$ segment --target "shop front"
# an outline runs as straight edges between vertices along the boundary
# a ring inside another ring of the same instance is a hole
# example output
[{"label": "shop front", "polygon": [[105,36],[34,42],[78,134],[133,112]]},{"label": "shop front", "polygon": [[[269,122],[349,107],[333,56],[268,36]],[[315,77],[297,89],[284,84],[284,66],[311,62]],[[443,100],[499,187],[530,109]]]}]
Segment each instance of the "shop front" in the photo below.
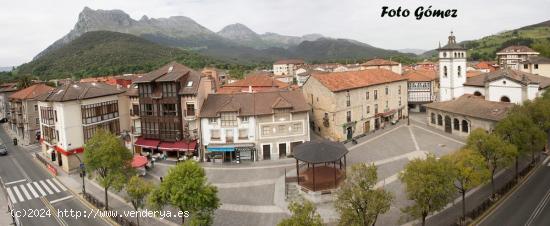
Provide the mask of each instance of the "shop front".
[{"label": "shop front", "polygon": [[236,144],[211,144],[206,147],[207,154],[206,159],[207,162],[220,163],[224,162],[233,163],[241,163],[241,161],[256,161],[256,149],[254,143],[240,143]]}]

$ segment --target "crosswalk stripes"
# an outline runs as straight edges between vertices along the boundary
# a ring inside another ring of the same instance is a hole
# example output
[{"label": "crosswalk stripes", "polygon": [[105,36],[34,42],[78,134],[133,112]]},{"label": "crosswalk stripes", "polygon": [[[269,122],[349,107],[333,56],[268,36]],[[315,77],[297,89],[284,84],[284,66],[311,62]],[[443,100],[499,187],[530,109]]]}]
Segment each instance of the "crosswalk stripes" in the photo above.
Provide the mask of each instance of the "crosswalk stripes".
[{"label": "crosswalk stripes", "polygon": [[57,192],[55,193],[59,193],[61,191],[50,181],[52,180],[48,179],[46,180],[51,187]]},{"label": "crosswalk stripes", "polygon": [[24,184],[13,185],[6,187],[9,197],[12,203],[22,202],[36,198],[43,197],[49,195],[53,195],[53,194],[62,192],[67,190],[67,188],[54,178],[50,179],[42,180],[38,181],[34,181]]},{"label": "crosswalk stripes", "polygon": [[16,187],[18,186],[14,186],[13,188],[20,202],[25,201],[20,192],[18,188]]},{"label": "crosswalk stripes", "polygon": [[34,182],[32,182],[35,187],[37,188],[41,195],[42,196],[46,196],[46,194],[35,180]]},{"label": "crosswalk stripes", "polygon": [[32,183],[27,183],[27,185],[32,194],[33,194],[34,198],[39,198],[38,194],[33,188],[31,184]]},{"label": "crosswalk stripes", "polygon": [[24,184],[19,185],[20,188],[27,199],[28,200],[32,199],[32,198],[29,193],[25,188]]},{"label": "crosswalk stripes", "polygon": [[51,195],[53,194],[52,190],[49,188],[43,180],[39,181],[41,185],[45,188],[47,192]]}]

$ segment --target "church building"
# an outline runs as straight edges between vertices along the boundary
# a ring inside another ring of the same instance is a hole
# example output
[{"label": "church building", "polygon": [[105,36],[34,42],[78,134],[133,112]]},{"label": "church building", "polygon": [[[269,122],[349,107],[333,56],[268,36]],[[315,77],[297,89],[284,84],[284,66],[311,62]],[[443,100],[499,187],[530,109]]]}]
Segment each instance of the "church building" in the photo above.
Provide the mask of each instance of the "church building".
[{"label": "church building", "polygon": [[466,77],[466,65],[467,61],[466,48],[458,44],[455,37],[451,31],[447,45],[438,48],[439,56],[439,76],[440,86],[439,93],[440,101],[424,105],[427,110],[427,116],[429,125],[459,136],[467,136],[473,129],[482,128],[491,132],[496,123],[505,117],[509,110],[516,104],[520,105],[527,100],[532,100],[542,95],[550,85],[550,78],[507,68],[481,74],[471,77]]}]

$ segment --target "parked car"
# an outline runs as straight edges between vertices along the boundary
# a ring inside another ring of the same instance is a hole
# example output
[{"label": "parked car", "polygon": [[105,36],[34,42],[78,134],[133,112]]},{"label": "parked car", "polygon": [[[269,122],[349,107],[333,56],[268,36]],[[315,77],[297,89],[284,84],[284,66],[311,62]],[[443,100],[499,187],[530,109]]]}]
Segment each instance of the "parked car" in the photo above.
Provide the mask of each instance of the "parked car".
[{"label": "parked car", "polygon": [[0,144],[0,155],[7,155],[8,153],[6,146],[2,144]]}]

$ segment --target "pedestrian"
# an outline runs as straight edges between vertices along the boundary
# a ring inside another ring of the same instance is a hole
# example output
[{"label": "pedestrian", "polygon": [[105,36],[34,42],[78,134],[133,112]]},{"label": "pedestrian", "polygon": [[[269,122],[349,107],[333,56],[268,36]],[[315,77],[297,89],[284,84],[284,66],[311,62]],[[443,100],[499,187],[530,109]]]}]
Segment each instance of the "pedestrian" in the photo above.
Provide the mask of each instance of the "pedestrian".
[{"label": "pedestrian", "polygon": [[163,177],[160,177],[160,181],[162,184],[163,181]]}]

